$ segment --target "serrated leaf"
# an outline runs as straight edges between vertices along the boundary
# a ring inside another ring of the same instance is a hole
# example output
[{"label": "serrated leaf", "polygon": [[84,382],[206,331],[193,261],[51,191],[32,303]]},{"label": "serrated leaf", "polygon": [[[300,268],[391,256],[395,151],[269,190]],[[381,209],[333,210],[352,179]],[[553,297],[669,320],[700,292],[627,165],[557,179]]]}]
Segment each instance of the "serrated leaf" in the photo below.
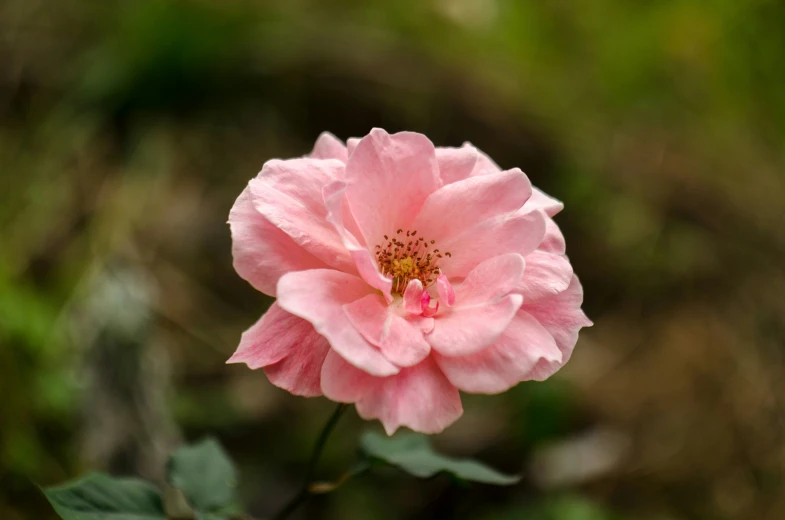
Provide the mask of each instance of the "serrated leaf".
[{"label": "serrated leaf", "polygon": [[162,497],[158,489],[150,483],[138,479],[122,478],[114,478],[104,474],[93,473],[72,483],[43,489],[44,494],[60,517],[65,520],[165,520],[166,516]]},{"label": "serrated leaf", "polygon": [[168,465],[168,480],[172,486],[182,491],[191,506],[205,519],[215,519],[220,517],[209,513],[219,513],[236,509],[236,493],[237,479],[233,464],[218,442],[211,437],[196,444],[180,448],[171,455]]},{"label": "serrated leaf", "polygon": [[402,433],[393,437],[389,437],[373,432],[368,432],[361,438],[361,448],[367,455],[395,466],[415,476],[422,478],[429,478],[441,472],[445,472],[461,479],[468,481],[499,485],[510,485],[519,481],[520,477],[503,474],[477,461],[469,459],[459,459],[441,455],[433,450],[427,437],[416,433]]}]

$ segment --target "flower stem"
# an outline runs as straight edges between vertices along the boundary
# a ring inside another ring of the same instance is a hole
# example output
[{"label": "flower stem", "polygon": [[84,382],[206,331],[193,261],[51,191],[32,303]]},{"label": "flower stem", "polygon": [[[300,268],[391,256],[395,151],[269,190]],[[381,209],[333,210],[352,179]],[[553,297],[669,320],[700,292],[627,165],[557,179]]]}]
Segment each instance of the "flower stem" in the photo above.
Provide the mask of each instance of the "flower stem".
[{"label": "flower stem", "polygon": [[343,413],[349,405],[341,403],[337,407],[323,428],[312,451],[303,482],[299,491],[284,507],[281,511],[272,518],[272,520],[283,520],[287,518],[301,505],[310,498],[311,494],[309,490],[309,486],[312,482],[315,470],[326,443],[329,437]]}]

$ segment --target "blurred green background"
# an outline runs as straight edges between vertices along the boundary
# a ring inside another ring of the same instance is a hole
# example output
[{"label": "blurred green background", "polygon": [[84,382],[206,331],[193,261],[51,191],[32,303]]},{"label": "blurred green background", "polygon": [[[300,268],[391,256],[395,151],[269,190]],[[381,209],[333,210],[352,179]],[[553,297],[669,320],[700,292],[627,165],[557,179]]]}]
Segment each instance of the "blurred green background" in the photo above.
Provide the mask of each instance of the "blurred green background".
[{"label": "blurred green background", "polygon": [[[769,0],[552,0],[288,1],[198,0],[77,1],[3,0],[0,11],[0,519],[50,519],[54,516],[33,484],[51,485],[95,468],[160,479],[165,454],[180,442],[215,433],[240,464],[243,496],[257,519],[272,513],[296,491],[310,445],[334,406],[325,400],[295,398],[269,384],[262,373],[224,364],[241,336],[271,302],[233,273],[227,217],[233,201],[268,158],[304,155],[322,130],[344,138],[364,135],[371,127],[424,132],[439,146],[456,146],[469,140],[505,167],[520,166],[541,189],[566,202],[557,220],[567,237],[568,253],[585,286],[585,309],[596,325],[584,332],[569,366],[546,383],[523,383],[503,396],[466,396],[464,417],[434,441],[451,454],[475,456],[501,469],[524,474],[522,483],[511,488],[463,487],[443,478],[422,482],[395,472],[373,474],[310,503],[299,519],[679,520],[785,519],[785,3]],[[353,460],[357,434],[366,426],[352,411],[337,429],[319,475],[335,477]]]}]

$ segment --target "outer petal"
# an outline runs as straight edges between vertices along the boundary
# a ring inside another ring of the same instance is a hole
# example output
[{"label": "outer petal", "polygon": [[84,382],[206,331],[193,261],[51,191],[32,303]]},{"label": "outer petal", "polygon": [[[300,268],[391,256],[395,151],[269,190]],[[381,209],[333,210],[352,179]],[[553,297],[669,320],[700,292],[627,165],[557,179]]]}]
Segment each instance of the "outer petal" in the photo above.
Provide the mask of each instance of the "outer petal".
[{"label": "outer petal", "polygon": [[437,161],[439,168],[440,178],[445,185],[468,178],[474,169],[478,160],[479,154],[475,148],[466,142],[462,147],[458,148],[446,147],[437,147],[435,151]]},{"label": "outer petal", "polygon": [[347,189],[346,194],[351,211],[356,219],[366,243],[370,247],[381,243],[383,235],[394,233],[398,228],[408,229],[428,196],[441,186],[433,144],[422,134],[403,132],[391,135],[380,129],[373,129],[369,135],[361,139],[350,157],[346,166]]},{"label": "outer petal", "polygon": [[355,366],[372,374],[382,376],[390,375],[398,372],[398,368],[387,360],[380,351],[366,341],[351,323],[342,309],[342,305],[352,302],[370,293],[371,289],[358,277],[337,271],[325,269],[289,273],[281,278],[278,284],[278,304],[285,310],[310,322],[318,332],[327,339],[334,350]]},{"label": "outer petal", "polygon": [[246,363],[250,369],[265,367],[265,372],[272,383],[296,395],[309,396],[321,395],[319,380],[322,364],[329,348],[327,341],[315,331],[310,323],[282,310],[278,304],[274,303],[255,325],[243,333],[239,347],[227,363]]},{"label": "outer petal", "polygon": [[522,293],[527,304],[555,295],[567,289],[573,276],[573,270],[567,258],[562,255],[536,250],[526,257],[526,268],[517,289]]},{"label": "outer petal", "polygon": [[532,195],[527,202],[525,209],[529,210],[534,209],[541,209],[550,217],[552,217],[561,211],[564,206],[562,202],[546,194],[537,188],[534,188]]},{"label": "outer petal", "polygon": [[323,132],[316,140],[313,150],[310,155],[311,158],[320,159],[337,159],[344,163],[348,160],[348,152],[345,144],[332,134],[328,132]]},{"label": "outer petal", "polygon": [[539,249],[549,252],[563,255],[566,251],[566,243],[563,235],[557,224],[550,218],[546,218],[546,231],[542,242],[539,247]]},{"label": "outer petal", "polygon": [[355,402],[359,415],[366,419],[379,419],[390,436],[400,427],[405,426],[416,431],[432,434],[441,432],[461,416],[463,411],[458,390],[449,382],[432,359],[428,358],[418,365],[403,369],[397,375],[384,378],[370,376],[348,364],[339,357],[330,353],[325,361],[322,372],[322,386],[325,396],[338,402]]},{"label": "outer petal", "polygon": [[268,161],[259,175],[249,183],[254,207],[273,224],[285,232],[297,243],[330,266],[349,272],[355,272],[354,263],[343,245],[339,236],[326,219],[327,213],[322,194],[322,188],[328,183],[342,176],[344,165],[339,161],[304,158],[283,161],[279,160]]},{"label": "outer petal", "polygon": [[441,244],[445,240],[449,241],[477,223],[517,210],[522,207],[532,193],[532,186],[525,174],[519,168],[502,172],[469,178],[449,184],[434,192],[427,198],[412,226],[425,237],[435,239]]},{"label": "outer petal", "polygon": [[288,272],[327,267],[325,263],[315,257],[293,241],[291,237],[272,224],[254,208],[251,198],[250,188],[246,188],[237,199],[230,213],[229,220],[232,237],[232,250],[234,267],[238,274],[258,290],[269,295],[275,296],[277,283],[280,277]]},{"label": "outer petal", "polygon": [[562,363],[539,363],[531,379],[543,380],[554,373],[569,360],[578,338],[579,330],[583,327],[591,326],[592,322],[587,318],[581,309],[583,297],[583,290],[577,277],[573,276],[569,286],[565,291],[551,297],[542,299],[529,305],[523,305],[522,310],[534,316],[553,337],[562,355]]},{"label": "outer petal", "polygon": [[546,217],[539,209],[528,213],[517,212],[486,220],[466,229],[464,233],[448,241],[439,244],[440,250],[451,252],[451,257],[443,257],[439,264],[441,271],[451,278],[461,278],[467,275],[469,271],[486,259],[508,253],[515,253],[525,256],[532,252],[542,241],[545,234]]},{"label": "outer petal", "polygon": [[399,366],[412,366],[423,360],[430,353],[430,347],[423,337],[419,322],[419,318],[415,318],[412,322],[397,314],[397,305],[387,305],[383,298],[377,294],[371,294],[342,307],[349,320],[368,342],[378,346],[387,359]]},{"label": "outer petal", "polygon": [[459,389],[467,392],[492,394],[504,392],[521,381],[532,377],[533,370],[539,363],[550,364],[561,363],[562,355],[548,331],[535,318],[523,311],[519,311],[495,344],[483,350],[467,356],[449,357],[434,354],[434,358],[449,380]]}]

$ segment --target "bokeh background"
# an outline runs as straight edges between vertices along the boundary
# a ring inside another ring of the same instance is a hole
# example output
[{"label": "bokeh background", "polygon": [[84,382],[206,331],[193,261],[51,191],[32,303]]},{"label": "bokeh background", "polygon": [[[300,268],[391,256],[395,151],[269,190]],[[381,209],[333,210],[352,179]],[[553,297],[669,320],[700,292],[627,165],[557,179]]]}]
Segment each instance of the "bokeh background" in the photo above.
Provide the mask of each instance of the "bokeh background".
[{"label": "bokeh background", "polygon": [[[277,1],[197,0],[78,1],[3,0],[0,14],[0,519],[11,520],[54,518],[34,484],[51,485],[96,468],[160,479],[166,453],[181,442],[215,434],[240,466],[242,495],[256,519],[267,516],[295,493],[315,434],[334,408],[327,400],[295,398],[269,384],[262,373],[224,364],[242,334],[271,303],[232,272],[227,214],[235,198],[267,159],[307,154],[321,130],[343,138],[364,135],[372,127],[423,132],[441,147],[471,141],[505,167],[519,166],[544,190],[566,203],[557,220],[567,237],[568,253],[585,286],[585,309],[596,325],[583,332],[570,365],[546,383],[524,383],[502,396],[466,396],[464,417],[434,441],[449,454],[474,456],[506,471],[523,473],[523,482],[511,488],[463,487],[444,477],[421,482],[394,471],[375,473],[311,502],[298,519],[678,520],[785,519],[785,3],[769,0],[564,0]],[[354,460],[357,435],[366,425],[351,411],[342,422],[326,454],[319,476],[333,478]]]}]

